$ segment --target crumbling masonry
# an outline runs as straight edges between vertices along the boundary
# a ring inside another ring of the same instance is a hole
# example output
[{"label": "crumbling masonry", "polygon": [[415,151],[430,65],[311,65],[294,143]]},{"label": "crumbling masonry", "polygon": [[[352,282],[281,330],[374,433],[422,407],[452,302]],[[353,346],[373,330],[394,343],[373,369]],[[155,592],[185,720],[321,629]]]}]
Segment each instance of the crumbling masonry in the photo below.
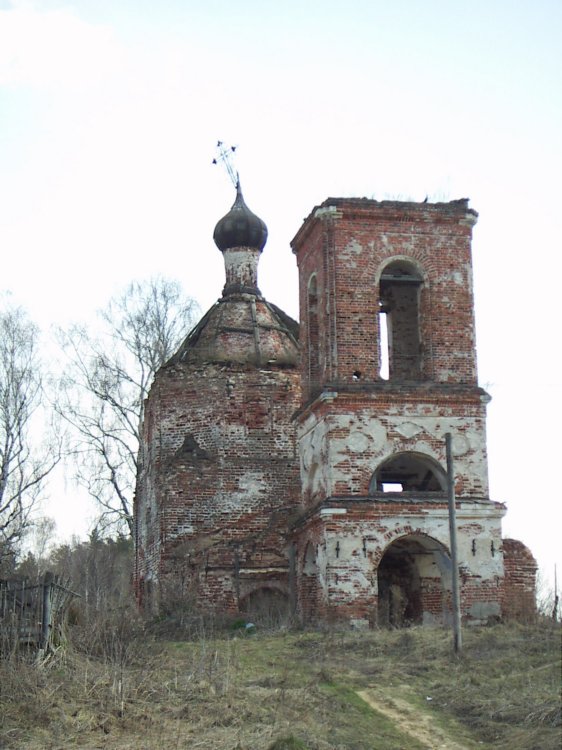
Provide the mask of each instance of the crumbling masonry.
[{"label": "crumbling masonry", "polygon": [[145,410],[136,501],[136,588],[140,604],[152,610],[188,606],[231,614],[264,610],[292,613],[304,621],[345,620],[358,626],[445,622],[451,615],[451,569],[446,491],[445,433],[453,436],[462,610],[465,621],[481,624],[505,615],[520,616],[533,612],[536,563],[522,543],[501,538],[501,522],[506,506],[489,498],[485,424],[487,395],[477,384],[470,235],[478,217],[465,200],[436,204],[333,198],[314,208],[291,243],[299,268],[300,325],[262,297],[257,285],[257,264],[267,238],[266,225],[247,208],[239,188],[232,210],[218,223],[213,236],[225,259],[226,281],[222,295],[155,378]]}]

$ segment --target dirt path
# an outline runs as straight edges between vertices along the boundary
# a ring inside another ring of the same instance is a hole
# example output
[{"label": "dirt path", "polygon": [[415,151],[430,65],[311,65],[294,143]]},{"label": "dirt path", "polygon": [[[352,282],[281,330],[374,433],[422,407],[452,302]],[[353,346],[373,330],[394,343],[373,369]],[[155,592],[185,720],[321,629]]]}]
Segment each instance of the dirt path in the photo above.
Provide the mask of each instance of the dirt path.
[{"label": "dirt path", "polygon": [[[358,691],[358,695],[370,706],[391,720],[400,730],[426,745],[429,750],[472,750],[479,747],[478,743],[467,738],[460,741],[451,737],[447,731],[441,727],[431,709],[425,711],[414,705],[408,698],[409,686],[405,685],[400,685],[384,689],[376,687]],[[459,727],[458,733],[462,734],[463,730]]]}]

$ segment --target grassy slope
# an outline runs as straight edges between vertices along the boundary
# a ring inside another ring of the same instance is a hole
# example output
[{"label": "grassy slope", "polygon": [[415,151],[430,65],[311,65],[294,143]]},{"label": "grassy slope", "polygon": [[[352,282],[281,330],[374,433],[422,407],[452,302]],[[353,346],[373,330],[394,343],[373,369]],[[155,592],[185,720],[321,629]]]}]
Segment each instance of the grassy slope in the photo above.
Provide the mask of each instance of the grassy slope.
[{"label": "grassy slope", "polygon": [[[12,662],[0,664],[0,748],[106,748],[143,750],[161,747],[220,750],[412,750],[443,745],[442,737],[450,739],[450,747],[559,750],[561,737],[559,692],[560,662],[558,627],[499,626],[465,631],[465,649],[460,659],[451,654],[450,635],[438,628],[364,633],[341,631],[259,634],[250,637],[200,638],[191,642],[159,642],[143,637],[119,644],[119,634],[106,640],[106,649],[95,658],[73,651],[41,670]],[[418,720],[439,732],[439,745],[413,735]],[[373,710],[357,693],[366,689],[381,710]],[[399,718],[409,713],[410,728]]]}]

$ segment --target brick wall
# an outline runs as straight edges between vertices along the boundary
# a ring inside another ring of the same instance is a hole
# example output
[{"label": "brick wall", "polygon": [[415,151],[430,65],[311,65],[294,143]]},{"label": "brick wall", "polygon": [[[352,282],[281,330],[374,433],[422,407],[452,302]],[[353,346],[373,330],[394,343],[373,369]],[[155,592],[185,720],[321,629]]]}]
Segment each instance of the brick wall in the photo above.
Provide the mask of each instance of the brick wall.
[{"label": "brick wall", "polygon": [[139,533],[139,579],[150,578],[157,580],[163,598],[195,599],[199,606],[237,611],[239,600],[262,583],[263,571],[268,571],[267,579],[288,591],[288,563],[285,538],[289,520],[299,499],[298,465],[291,416],[299,402],[299,375],[294,369],[268,370],[212,364],[197,367],[178,364],[161,369],[152,389],[146,412],[144,433],[145,465],[137,493],[144,501],[136,508]]},{"label": "brick wall", "polygon": [[536,583],[537,563],[529,549],[521,541],[510,539],[503,539],[503,555],[505,571],[505,577],[503,585],[503,613],[506,618],[524,620],[532,618],[536,613]]}]

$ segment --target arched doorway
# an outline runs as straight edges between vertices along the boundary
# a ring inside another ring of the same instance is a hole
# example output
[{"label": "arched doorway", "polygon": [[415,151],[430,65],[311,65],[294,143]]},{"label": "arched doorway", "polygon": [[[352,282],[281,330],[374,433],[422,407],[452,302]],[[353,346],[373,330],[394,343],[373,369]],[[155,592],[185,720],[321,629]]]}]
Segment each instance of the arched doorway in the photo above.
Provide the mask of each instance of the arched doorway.
[{"label": "arched doorway", "polygon": [[416,624],[441,624],[449,619],[451,600],[451,565],[449,551],[438,541],[422,534],[413,534],[398,539],[389,545],[382,557],[377,570],[378,596],[378,624],[382,627],[403,627]]}]

